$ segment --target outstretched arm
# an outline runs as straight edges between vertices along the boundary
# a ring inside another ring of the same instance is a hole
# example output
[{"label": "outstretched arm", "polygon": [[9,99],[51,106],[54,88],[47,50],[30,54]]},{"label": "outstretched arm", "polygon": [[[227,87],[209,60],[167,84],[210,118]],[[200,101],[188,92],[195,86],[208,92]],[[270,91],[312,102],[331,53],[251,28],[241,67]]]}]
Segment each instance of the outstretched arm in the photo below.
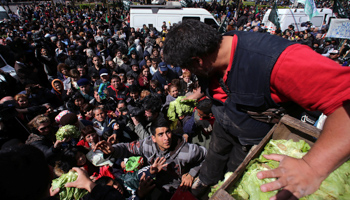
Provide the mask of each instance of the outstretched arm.
[{"label": "outstretched arm", "polygon": [[325,123],[324,128],[319,138],[309,152],[301,159],[297,159],[286,156],[278,155],[266,155],[265,158],[280,161],[280,166],[275,169],[258,173],[258,178],[262,179],[275,177],[278,180],[261,186],[261,190],[264,192],[283,188],[290,191],[298,198],[314,193],[320,186],[323,180],[350,157],[350,107],[350,103],[348,102],[329,115]]}]

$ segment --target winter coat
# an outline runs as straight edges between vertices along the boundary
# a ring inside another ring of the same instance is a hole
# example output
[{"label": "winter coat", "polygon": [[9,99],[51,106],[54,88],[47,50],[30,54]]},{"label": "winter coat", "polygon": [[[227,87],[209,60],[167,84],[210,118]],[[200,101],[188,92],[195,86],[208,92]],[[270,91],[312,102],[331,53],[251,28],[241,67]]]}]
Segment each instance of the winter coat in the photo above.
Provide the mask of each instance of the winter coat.
[{"label": "winter coat", "polygon": [[114,151],[111,157],[118,158],[122,157],[139,156],[143,156],[148,165],[152,164],[156,158],[161,157],[165,157],[166,161],[168,165],[166,171],[162,171],[157,174],[156,181],[156,185],[160,186],[168,192],[173,192],[177,189],[181,182],[181,178],[183,174],[189,173],[192,177],[196,177],[207,153],[207,150],[203,147],[199,146],[195,144],[187,143],[183,138],[179,138],[172,134],[172,143],[170,149],[166,151],[160,151],[156,143],[155,144],[150,136],[143,140],[130,143],[121,143],[113,145]]}]

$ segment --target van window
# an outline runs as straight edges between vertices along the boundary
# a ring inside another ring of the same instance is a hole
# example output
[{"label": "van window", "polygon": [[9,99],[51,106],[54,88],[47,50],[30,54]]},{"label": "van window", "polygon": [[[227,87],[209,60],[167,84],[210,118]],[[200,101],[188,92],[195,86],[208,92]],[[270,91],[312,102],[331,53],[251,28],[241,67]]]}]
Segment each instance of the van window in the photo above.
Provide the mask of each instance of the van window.
[{"label": "van window", "polygon": [[204,21],[204,23],[214,27],[217,28],[218,28],[218,25],[217,24],[213,19],[209,18],[205,18]]},{"label": "van window", "polygon": [[200,17],[184,17],[182,18],[183,22],[185,20],[193,19],[191,20],[196,20],[200,21]]}]

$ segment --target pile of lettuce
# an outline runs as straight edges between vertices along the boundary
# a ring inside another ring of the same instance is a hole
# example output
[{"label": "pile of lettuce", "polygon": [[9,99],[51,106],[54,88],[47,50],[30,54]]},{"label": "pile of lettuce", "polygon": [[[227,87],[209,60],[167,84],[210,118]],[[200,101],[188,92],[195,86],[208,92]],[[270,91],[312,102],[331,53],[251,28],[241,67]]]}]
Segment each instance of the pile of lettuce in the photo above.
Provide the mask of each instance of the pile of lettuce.
[{"label": "pile of lettuce", "polygon": [[218,182],[218,184],[215,184],[217,185],[211,187],[211,190],[209,194],[208,195],[209,198],[219,189],[224,182],[226,182],[226,180],[234,173],[232,172],[227,172],[224,176],[224,180]]},{"label": "pile of lettuce", "polygon": [[56,188],[60,188],[59,197],[60,195],[60,200],[74,200],[72,199],[78,200],[80,199],[87,194],[88,194],[88,191],[83,189],[73,188],[75,187],[67,188],[65,186],[66,183],[73,182],[77,179],[78,175],[75,171],[72,170],[65,174],[63,174],[58,178],[54,179],[52,182],[52,190],[55,190]]},{"label": "pile of lettuce", "polygon": [[59,140],[63,140],[65,138],[79,138],[81,134],[79,130],[76,126],[72,125],[66,125],[61,127],[60,127],[58,131],[56,133],[56,139]]},{"label": "pile of lettuce", "polygon": [[[296,158],[301,158],[310,150],[310,146],[305,141],[301,140],[298,143],[291,140],[270,140],[259,157],[251,161],[247,167],[245,173],[241,179],[231,188],[227,191],[237,200],[246,199],[259,199],[264,200],[276,195],[278,191],[263,192],[259,189],[261,185],[277,180],[275,178],[265,179],[261,180],[257,178],[257,173],[261,171],[273,169],[278,167],[279,162],[265,159],[262,155],[267,154],[281,154],[290,156]],[[350,199],[350,161],[347,161],[341,166],[327,177],[322,183],[319,190],[311,195],[301,198],[303,200],[311,200],[317,199],[321,200],[326,199]]]},{"label": "pile of lettuce", "polygon": [[171,102],[170,102],[167,114],[169,120],[174,121],[177,119],[175,115],[180,116],[191,115],[195,106],[196,106],[196,100],[191,99],[183,100],[187,97],[183,96],[179,96],[177,99]]}]

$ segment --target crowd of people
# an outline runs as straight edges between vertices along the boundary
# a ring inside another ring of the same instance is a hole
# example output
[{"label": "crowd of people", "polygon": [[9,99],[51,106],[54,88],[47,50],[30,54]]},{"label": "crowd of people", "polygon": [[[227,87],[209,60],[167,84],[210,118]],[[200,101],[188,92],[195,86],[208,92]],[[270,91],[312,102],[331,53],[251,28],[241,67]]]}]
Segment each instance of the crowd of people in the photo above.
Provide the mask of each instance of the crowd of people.
[{"label": "crowd of people", "polygon": [[[206,59],[212,59],[211,54],[220,43],[222,36],[216,35],[206,40],[208,47],[191,40],[189,35],[181,36],[187,31],[186,26],[190,25],[204,30],[203,37],[209,32],[205,26],[190,20],[180,28],[180,32],[171,34],[170,27],[163,21],[162,31],[147,27],[135,28],[129,26],[129,14],[127,10],[111,6],[109,13],[106,6],[96,4],[95,8],[81,8],[59,4],[20,5],[12,15],[10,20],[5,20],[0,25],[0,33],[3,37],[0,47],[0,54],[15,70],[15,75],[1,70],[0,95],[0,125],[1,169],[10,172],[0,176],[6,178],[24,168],[39,163],[31,163],[22,157],[30,153],[34,160],[43,157],[53,172],[41,175],[56,178],[72,169],[78,172],[79,180],[67,186],[83,188],[90,192],[85,199],[109,199],[118,198],[141,199],[170,199],[174,193],[199,189],[203,186],[212,185],[222,178],[224,172],[236,168],[252,146],[258,143],[271,127],[269,124],[253,121],[243,125],[241,121],[235,122],[245,127],[241,129],[231,128],[237,138],[229,138],[221,148],[216,146],[225,136],[211,138],[213,130],[224,135],[229,128],[219,126],[228,116],[222,116],[224,112],[211,107],[218,107],[217,99],[224,102],[229,94],[233,98],[232,89],[239,86],[214,77]],[[350,66],[346,59],[350,48],[346,40],[326,38],[327,24],[320,30],[306,21],[304,31],[296,31],[291,24],[287,30],[273,32],[288,45],[299,43],[307,45],[316,53],[329,58],[344,66]],[[253,7],[242,8],[235,18],[233,5],[222,6],[218,4],[194,3],[194,7],[205,7],[220,20],[224,12],[228,17],[227,31],[238,30],[235,34],[243,38],[239,33],[261,32],[269,45],[274,43],[261,21],[266,9],[257,10]],[[40,194],[30,195],[5,189],[12,186],[1,184],[0,190],[6,199],[50,199],[48,190],[50,183],[45,178],[33,180],[34,184],[19,184],[22,188],[44,187]],[[275,103],[293,99],[278,90],[279,97],[274,98]],[[259,128],[253,139],[249,138],[250,125]],[[221,159],[223,164],[218,171],[214,169],[217,165],[216,159]],[[313,110],[317,108],[304,102],[303,108]],[[212,81],[221,86],[215,89],[207,85]],[[320,110],[327,114],[334,112],[321,106]],[[241,54],[242,60],[254,62],[245,55]],[[203,94],[208,90],[214,90],[215,95]],[[227,152],[224,159],[216,150]],[[230,151],[239,152],[229,159]],[[106,185],[112,185],[115,189],[106,189]],[[261,65],[268,62],[261,57]],[[25,145],[37,147],[39,152]],[[198,45],[191,49],[186,44]],[[204,193],[192,192],[197,197]],[[247,120],[247,116],[238,114],[243,119]],[[12,162],[16,154],[18,162]],[[243,138],[239,134],[249,134]],[[15,153],[10,150],[16,146]],[[232,56],[226,66],[232,62]],[[60,191],[51,191],[52,195]],[[240,109],[232,111],[237,114]],[[250,45],[246,42],[239,45]]]}]

